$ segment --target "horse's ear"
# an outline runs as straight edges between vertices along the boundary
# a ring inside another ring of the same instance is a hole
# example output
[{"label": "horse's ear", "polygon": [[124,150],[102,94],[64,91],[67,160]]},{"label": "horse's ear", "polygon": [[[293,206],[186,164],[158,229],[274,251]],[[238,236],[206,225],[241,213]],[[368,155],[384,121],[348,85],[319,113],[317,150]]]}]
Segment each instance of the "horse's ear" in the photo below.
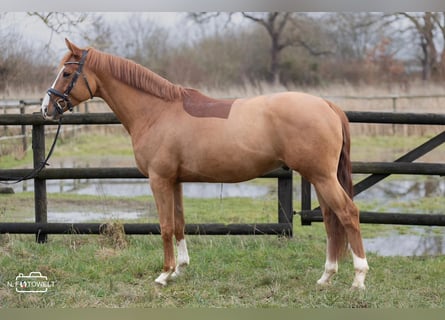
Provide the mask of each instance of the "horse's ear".
[{"label": "horse's ear", "polygon": [[75,57],[79,57],[80,58],[82,54],[82,50],[75,45],[66,38],[65,37],[65,42],[68,49],[72,52]]}]

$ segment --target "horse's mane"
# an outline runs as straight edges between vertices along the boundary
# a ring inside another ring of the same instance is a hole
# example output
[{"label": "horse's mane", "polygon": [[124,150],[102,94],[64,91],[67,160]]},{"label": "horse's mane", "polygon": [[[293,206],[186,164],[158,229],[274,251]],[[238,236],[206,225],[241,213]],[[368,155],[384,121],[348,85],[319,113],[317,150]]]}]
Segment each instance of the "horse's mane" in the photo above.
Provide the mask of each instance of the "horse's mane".
[{"label": "horse's mane", "polygon": [[151,94],[166,101],[174,101],[182,98],[185,92],[185,88],[174,84],[141,65],[130,60],[104,53],[93,48],[88,48],[87,64],[92,70],[108,72],[111,73],[114,78],[127,84],[130,86]]}]

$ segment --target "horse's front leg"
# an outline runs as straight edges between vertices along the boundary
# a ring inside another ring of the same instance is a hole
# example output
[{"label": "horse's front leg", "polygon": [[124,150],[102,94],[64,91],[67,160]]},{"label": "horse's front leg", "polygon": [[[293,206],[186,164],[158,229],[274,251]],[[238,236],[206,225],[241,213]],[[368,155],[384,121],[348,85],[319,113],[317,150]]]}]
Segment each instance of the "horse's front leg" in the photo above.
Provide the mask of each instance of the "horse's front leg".
[{"label": "horse's front leg", "polygon": [[165,286],[169,280],[170,280],[175,269],[175,262],[173,240],[173,236],[175,231],[174,212],[174,183],[166,179],[161,178],[155,175],[150,174],[150,185],[154,195],[160,222],[161,234],[163,242],[164,254],[164,262],[163,271],[155,281],[157,283]]},{"label": "horse's front leg", "polygon": [[189,258],[184,232],[185,228],[185,224],[183,204],[183,200],[182,185],[178,182],[174,187],[174,206],[175,228],[175,236],[177,244],[177,262],[175,271],[172,275],[173,278],[175,278],[184,272],[187,265],[189,265]]}]

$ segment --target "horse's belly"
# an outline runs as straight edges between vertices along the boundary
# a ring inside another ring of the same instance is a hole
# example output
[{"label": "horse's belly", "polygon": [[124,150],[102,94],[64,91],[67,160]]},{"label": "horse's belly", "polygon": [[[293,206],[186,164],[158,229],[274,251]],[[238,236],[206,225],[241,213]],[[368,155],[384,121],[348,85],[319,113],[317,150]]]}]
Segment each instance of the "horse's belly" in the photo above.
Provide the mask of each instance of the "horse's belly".
[{"label": "horse's belly", "polygon": [[260,157],[247,157],[243,158],[238,156],[231,157],[230,154],[226,154],[217,159],[213,159],[213,161],[194,161],[189,163],[185,162],[180,166],[178,174],[178,180],[184,182],[240,182],[250,180],[258,177],[283,165],[281,161],[268,157],[268,159]]}]

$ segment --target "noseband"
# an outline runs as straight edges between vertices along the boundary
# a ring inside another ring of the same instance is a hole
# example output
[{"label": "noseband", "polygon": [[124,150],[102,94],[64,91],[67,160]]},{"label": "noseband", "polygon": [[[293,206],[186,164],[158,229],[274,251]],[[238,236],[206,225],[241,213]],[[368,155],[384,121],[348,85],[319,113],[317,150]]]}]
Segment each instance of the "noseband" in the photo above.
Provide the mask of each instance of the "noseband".
[{"label": "noseband", "polygon": [[[67,88],[63,93],[53,88],[48,89],[47,92],[48,95],[54,95],[60,98],[53,104],[56,110],[59,114],[63,114],[65,108],[72,111],[74,106],[72,104],[69,96],[75,85],[80,75],[82,75],[90,95],[91,99],[93,98],[93,94],[86,77],[82,72],[83,66],[85,62],[88,51],[84,50],[81,57],[80,61],[76,62],[75,61],[67,62],[63,65],[77,64],[78,68],[75,73],[70,83]],[[60,104],[63,103],[63,105]]]}]

